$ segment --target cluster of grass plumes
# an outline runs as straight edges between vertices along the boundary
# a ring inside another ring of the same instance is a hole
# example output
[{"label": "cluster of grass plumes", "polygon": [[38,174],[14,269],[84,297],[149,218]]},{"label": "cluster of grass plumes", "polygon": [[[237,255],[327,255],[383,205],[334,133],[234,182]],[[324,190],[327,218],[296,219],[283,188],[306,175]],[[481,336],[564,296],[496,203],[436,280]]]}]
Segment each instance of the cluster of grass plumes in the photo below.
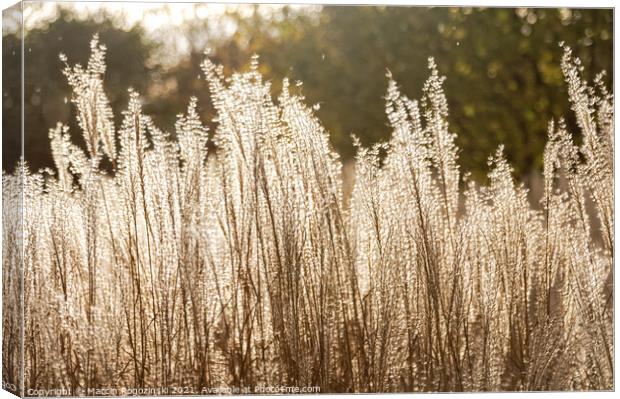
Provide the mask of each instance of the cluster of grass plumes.
[{"label": "cluster of grass plumes", "polygon": [[[394,133],[390,142],[358,150],[354,189],[345,202],[340,161],[329,145],[328,135],[301,97],[292,93],[286,80],[277,102],[272,99],[269,83],[262,81],[255,59],[249,72],[224,77],[221,68],[206,60],[203,67],[218,114],[216,131],[212,134],[201,124],[195,99],[177,121],[174,138],[158,129],[142,111],[139,94],[132,92],[122,125],[117,132],[103,87],[105,49],[94,38],[89,66],[65,67],[86,147],[85,151],[71,142],[66,126],[59,125],[49,133],[57,171],[30,172],[22,165],[15,176],[3,175],[4,209],[19,209],[19,193],[24,189],[25,388],[84,388],[184,386],[200,394],[203,387],[239,387],[265,385],[318,386],[324,392],[464,391],[612,389],[613,367],[612,319],[613,193],[613,99],[598,80],[592,88],[582,80],[577,62],[566,48],[563,67],[582,138],[578,147],[562,121],[550,125],[544,165],[545,189],[541,207],[531,207],[524,186],[516,184],[500,148],[490,159],[489,185],[480,187],[459,171],[457,148],[447,123],[448,107],[436,65],[429,60],[430,75],[420,104],[402,95],[390,77],[385,108]],[[20,234],[19,212],[3,212],[4,283],[9,286],[19,254],[13,252]],[[15,320],[4,316],[4,370],[17,368],[10,354]],[[210,140],[218,149],[206,151]],[[5,304],[13,292],[5,289]]]}]

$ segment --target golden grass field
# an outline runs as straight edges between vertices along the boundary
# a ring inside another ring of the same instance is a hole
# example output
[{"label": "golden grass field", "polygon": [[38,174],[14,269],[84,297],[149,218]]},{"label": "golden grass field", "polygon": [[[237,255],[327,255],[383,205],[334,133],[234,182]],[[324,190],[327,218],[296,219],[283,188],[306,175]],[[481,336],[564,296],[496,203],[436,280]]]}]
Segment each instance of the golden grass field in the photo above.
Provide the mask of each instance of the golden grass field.
[{"label": "golden grass field", "polygon": [[[60,123],[49,134],[56,169],[33,172],[22,162],[14,175],[3,174],[3,379],[19,385],[21,366],[25,389],[88,389],[181,387],[198,394],[205,388],[274,386],[319,387],[321,392],[613,390],[613,99],[598,78],[592,84],[582,80],[579,63],[566,47],[561,62],[579,132],[568,132],[562,120],[550,122],[544,160],[542,200],[536,207],[529,203],[527,188],[513,175],[500,147],[490,158],[487,183],[477,183],[459,168],[459,151],[447,122],[448,108],[441,75],[432,59],[421,101],[408,99],[389,76],[385,110],[393,132],[390,141],[368,148],[358,145],[355,166],[347,169],[352,189],[343,196],[343,166],[313,110],[286,80],[277,100],[257,70],[257,58],[249,71],[224,77],[221,67],[206,59],[203,68],[218,115],[216,132],[206,131],[193,99],[171,134],[159,130],[142,110],[140,96],[132,90],[122,126],[116,128],[103,86],[106,48],[93,38],[88,66],[66,65],[65,71],[82,132],[71,132]],[[83,136],[84,145],[78,146],[71,137]],[[210,141],[218,151],[206,150]]]}]

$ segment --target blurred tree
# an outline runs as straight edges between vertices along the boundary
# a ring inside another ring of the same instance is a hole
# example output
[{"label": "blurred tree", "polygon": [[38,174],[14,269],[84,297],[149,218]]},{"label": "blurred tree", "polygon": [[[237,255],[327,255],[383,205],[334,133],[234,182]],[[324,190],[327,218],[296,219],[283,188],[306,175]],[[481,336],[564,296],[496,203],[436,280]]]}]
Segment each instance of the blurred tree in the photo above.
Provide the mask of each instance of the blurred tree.
[{"label": "blurred tree", "polygon": [[[564,116],[574,125],[560,68],[560,40],[574,48],[590,78],[602,69],[612,72],[613,14],[611,10],[597,9],[432,8],[416,7],[331,6],[273,7],[247,5],[210,18],[197,13],[172,32],[164,25],[146,40],[139,26],[125,32],[103,17],[100,22],[74,20],[67,11],[48,26],[28,32],[26,40],[26,95],[27,159],[34,165],[50,165],[46,138],[47,130],[59,120],[73,123],[71,107],[62,100],[69,94],[56,55],[64,50],[71,60],[86,61],[90,35],[97,30],[109,50],[106,86],[118,119],[126,100],[126,87],[133,86],[146,96],[145,109],[162,128],[172,132],[176,115],[184,110],[191,96],[197,96],[203,121],[215,128],[208,87],[200,69],[206,47],[212,48],[211,57],[225,67],[226,72],[248,68],[251,54],[255,53],[261,56],[260,70],[273,82],[274,94],[278,94],[283,76],[302,81],[304,86],[296,87],[311,104],[321,104],[317,114],[331,135],[332,143],[345,159],[354,155],[350,134],[355,133],[365,145],[387,139],[390,132],[384,112],[384,97],[387,86],[385,75],[388,68],[409,98],[419,98],[427,74],[427,58],[433,55],[445,77],[452,130],[458,134],[458,144],[462,151],[459,163],[478,178],[485,176],[487,159],[501,142],[506,145],[507,156],[520,176],[539,168],[549,119]],[[159,68],[149,63],[154,47],[153,42],[166,43],[158,50],[172,53],[168,68]],[[5,77],[9,84],[17,83],[17,78]],[[15,49],[5,44],[5,52]],[[231,28],[232,34],[221,34]],[[170,17],[175,10],[169,6]]]},{"label": "blurred tree", "polygon": [[[24,136],[25,158],[33,169],[53,166],[47,131],[59,122],[67,123],[76,142],[80,142],[82,136],[76,121],[74,108],[70,102],[70,89],[62,73],[63,65],[58,58],[61,52],[66,54],[71,63],[86,63],[90,52],[89,42],[94,33],[99,33],[101,41],[108,47],[105,87],[118,125],[128,101],[127,88],[132,87],[144,93],[157,67],[150,66],[149,57],[156,45],[149,43],[139,25],[127,31],[115,26],[111,17],[103,18],[99,21],[79,19],[72,13],[60,7],[57,19],[25,32],[24,47]],[[10,140],[19,137],[19,108],[11,105],[19,101],[20,85],[20,70],[16,68],[3,69],[3,140]],[[21,43],[14,34],[3,35],[3,59],[21,51]],[[4,152],[3,157],[3,170],[13,170],[19,155],[13,152]]]},{"label": "blurred tree", "polygon": [[19,42],[19,38],[22,31],[21,27],[23,21],[22,4],[18,3],[8,8],[2,10],[2,29],[3,39],[2,72],[3,97],[2,101],[3,111],[2,146],[3,164],[3,170],[12,170],[16,161],[21,153],[21,100],[20,81],[19,76],[15,76],[15,72],[20,71],[22,63],[22,53],[18,49],[14,47],[9,51],[6,39],[11,39],[15,42]]},{"label": "blurred tree", "polygon": [[235,43],[247,43],[247,53],[260,53],[266,75],[278,79],[287,76],[304,82],[303,91],[310,103],[319,102],[322,106],[318,114],[331,133],[334,145],[346,158],[353,153],[349,134],[354,133],[366,144],[386,139],[389,134],[382,98],[386,89],[385,71],[389,69],[406,94],[413,98],[420,98],[423,83],[427,76],[427,57],[434,56],[447,79],[446,88],[450,111],[451,129],[458,134],[458,144],[462,150],[461,165],[481,178],[486,172],[486,161],[500,143],[504,143],[517,174],[525,174],[534,168],[540,168],[548,120],[565,116],[573,124],[560,67],[561,50],[557,44],[562,41],[574,48],[590,77],[602,70],[612,71],[612,36],[613,22],[611,10],[527,9],[494,8],[489,9],[454,8],[380,7],[324,7],[317,19],[283,10],[284,17],[274,21],[259,21],[260,17],[238,19],[239,28]]}]

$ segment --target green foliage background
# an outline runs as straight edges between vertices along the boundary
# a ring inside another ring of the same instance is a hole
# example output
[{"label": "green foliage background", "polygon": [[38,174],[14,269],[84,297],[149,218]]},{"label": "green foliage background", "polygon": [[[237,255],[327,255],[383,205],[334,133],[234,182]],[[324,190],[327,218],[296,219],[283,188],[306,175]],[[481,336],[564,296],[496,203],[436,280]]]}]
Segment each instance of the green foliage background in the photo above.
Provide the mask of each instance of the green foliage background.
[{"label": "green foliage background", "polygon": [[[62,75],[58,53],[65,52],[71,60],[86,61],[90,36],[97,31],[108,48],[107,91],[118,119],[127,103],[127,87],[136,88],[146,99],[145,109],[162,128],[172,131],[175,116],[185,109],[190,96],[197,95],[203,120],[214,127],[208,89],[199,68],[205,46],[212,47],[211,57],[225,66],[227,72],[248,67],[252,53],[260,55],[262,72],[273,81],[276,95],[283,77],[304,82],[299,88],[309,103],[321,105],[317,114],[330,133],[332,142],[345,160],[354,155],[350,134],[357,134],[365,145],[384,140],[390,135],[384,111],[384,100],[387,84],[385,74],[389,70],[409,97],[418,99],[427,73],[427,58],[433,55],[445,77],[451,127],[458,136],[461,166],[478,177],[485,175],[487,158],[503,142],[508,158],[520,176],[540,168],[547,127],[550,118],[568,117],[569,126],[573,124],[560,69],[561,41],[571,46],[582,61],[589,78],[601,70],[613,71],[613,10],[597,9],[428,8],[412,7],[331,6],[318,9],[285,7],[278,12],[264,13],[258,5],[252,8],[250,13],[232,9],[224,16],[235,27],[232,35],[213,35],[209,27],[215,23],[207,18],[190,20],[179,31],[169,32],[163,26],[159,36],[146,34],[142,26],[120,27],[111,16],[89,19],[78,18],[67,8],[53,20],[26,33],[25,50],[26,158],[33,168],[52,166],[47,137],[48,129],[58,121],[69,123],[75,139],[80,136],[68,97],[69,89]],[[16,128],[12,116],[19,93],[17,71],[4,70],[3,118],[3,141],[10,140]],[[171,51],[165,47],[163,36],[177,35],[190,45],[171,62],[162,57]],[[13,35],[4,35],[3,59],[18,48],[19,41]],[[4,153],[3,168],[10,171],[16,160],[16,155]],[[606,76],[607,83],[612,84],[612,76]]]}]

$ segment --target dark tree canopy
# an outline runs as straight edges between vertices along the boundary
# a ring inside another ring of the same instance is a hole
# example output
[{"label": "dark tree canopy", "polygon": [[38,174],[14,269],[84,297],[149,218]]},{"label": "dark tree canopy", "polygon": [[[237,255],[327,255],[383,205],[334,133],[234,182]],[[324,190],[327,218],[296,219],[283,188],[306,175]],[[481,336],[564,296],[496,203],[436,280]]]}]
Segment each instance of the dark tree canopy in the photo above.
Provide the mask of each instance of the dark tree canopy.
[{"label": "dark tree canopy", "polygon": [[612,14],[611,10],[508,9],[369,7],[325,7],[317,24],[307,23],[302,15],[277,24],[269,30],[278,32],[270,37],[261,33],[262,24],[249,25],[243,33],[247,36],[252,51],[261,55],[267,73],[271,76],[289,76],[304,82],[303,90],[309,102],[321,102],[320,118],[332,133],[332,141],[345,157],[352,155],[350,133],[356,133],[366,145],[387,138],[390,132],[384,110],[383,97],[386,91],[385,73],[387,68],[410,98],[420,98],[423,83],[427,77],[427,58],[433,56],[446,79],[446,88],[450,111],[451,129],[458,134],[458,145],[462,149],[461,166],[479,175],[486,170],[486,160],[501,143],[505,144],[509,159],[521,174],[540,167],[548,122],[552,118],[571,117],[562,75],[560,70],[561,42],[573,47],[591,78],[601,70],[612,71]]},{"label": "dark tree canopy", "polygon": [[[332,142],[344,159],[354,156],[350,135],[357,134],[365,145],[387,139],[390,133],[384,111],[384,98],[387,86],[386,71],[390,71],[408,97],[419,98],[427,73],[427,58],[433,56],[445,77],[452,131],[458,134],[461,166],[479,176],[485,175],[487,158],[501,143],[505,144],[508,158],[520,176],[540,167],[548,120],[565,116],[573,124],[560,67],[561,50],[557,44],[562,41],[573,48],[591,77],[601,70],[612,71],[613,14],[609,9],[554,9],[378,7],[365,6],[351,7],[329,6],[313,12],[285,7],[278,13],[260,13],[258,5],[250,16],[232,10],[226,16],[237,26],[233,35],[225,37],[207,35],[210,20],[188,20],[185,31],[171,32],[189,40],[190,48],[169,68],[159,68],[153,57],[157,36],[147,38],[139,25],[127,31],[117,28],[106,18],[98,22],[77,20],[67,10],[46,26],[26,33],[26,158],[34,168],[51,166],[46,132],[58,122],[73,121],[68,89],[57,54],[64,51],[70,60],[86,61],[90,36],[97,31],[109,50],[106,86],[117,119],[126,105],[128,86],[137,89],[146,99],[145,109],[162,128],[171,131],[177,114],[185,109],[191,95],[198,96],[202,119],[213,128],[213,112],[207,87],[198,67],[203,58],[203,42],[213,48],[212,59],[223,64],[228,72],[247,68],[253,53],[260,55],[261,71],[272,80],[276,95],[283,77],[303,81],[302,92],[310,104],[319,103],[321,107],[317,114],[330,133]],[[4,107],[18,92],[18,71],[5,71]],[[13,36],[4,36],[4,56],[16,48],[18,42]],[[17,158],[5,155],[4,168],[9,169]],[[11,131],[11,115],[3,120],[4,132]],[[164,35],[172,34],[162,29]]]},{"label": "dark tree canopy", "polygon": [[[53,166],[49,145],[48,130],[60,122],[68,124],[75,140],[81,139],[75,116],[75,110],[70,101],[70,88],[62,72],[64,66],[58,56],[63,52],[70,61],[85,64],[88,60],[90,39],[96,32],[108,48],[107,59],[106,88],[118,125],[121,120],[123,110],[127,104],[127,88],[132,87],[141,92],[147,89],[153,69],[148,67],[148,59],[154,46],[147,41],[143,31],[139,26],[127,31],[115,27],[109,19],[104,19],[100,22],[75,19],[71,13],[62,9],[58,18],[45,26],[25,32],[24,48],[24,137],[25,159],[33,169]],[[20,116],[18,108],[20,88],[19,69],[12,67],[3,69],[3,140],[13,140],[18,137]],[[4,35],[3,40],[3,59],[21,51],[21,43],[15,35]],[[20,154],[4,152],[3,157],[3,170],[12,170]]]}]

